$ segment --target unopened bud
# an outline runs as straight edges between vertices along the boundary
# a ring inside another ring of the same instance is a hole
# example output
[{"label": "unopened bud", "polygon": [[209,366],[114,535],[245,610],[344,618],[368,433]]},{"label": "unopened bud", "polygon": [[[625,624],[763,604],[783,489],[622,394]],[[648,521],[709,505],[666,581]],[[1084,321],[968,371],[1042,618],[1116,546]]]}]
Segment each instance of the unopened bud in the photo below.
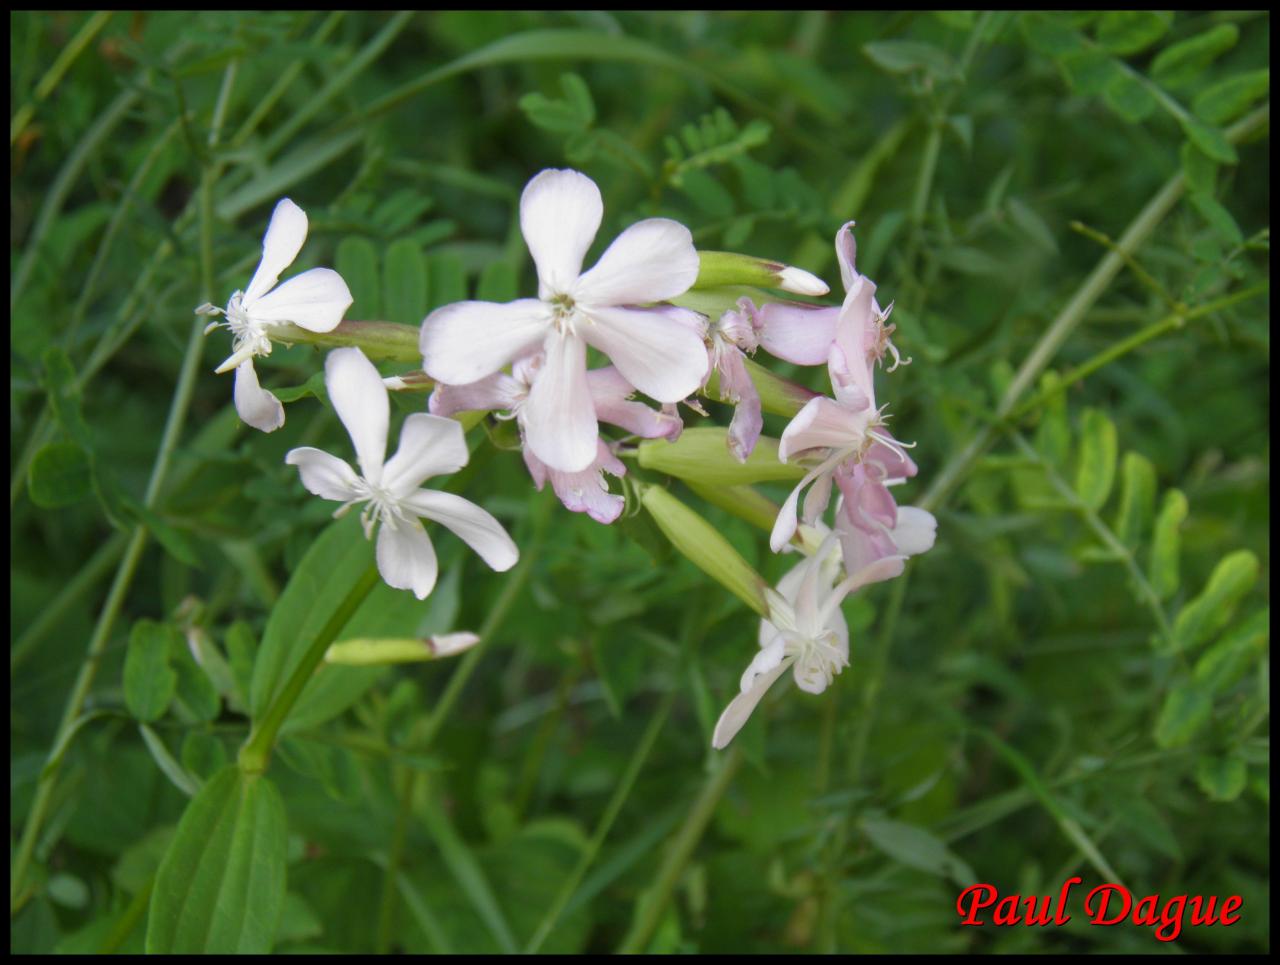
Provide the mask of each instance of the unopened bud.
[{"label": "unopened bud", "polygon": [[779,262],[731,252],[699,251],[700,267],[693,289],[707,289],[728,286],[762,286],[810,296],[820,296],[828,293],[830,287],[811,273]]},{"label": "unopened bud", "polygon": [[686,428],[677,441],[669,442],[664,439],[645,440],[638,445],[638,459],[641,467],[705,485],[726,486],[744,485],[768,481],[796,481],[805,473],[802,466],[780,462],[778,451],[778,440],[762,436],[745,462],[740,462],[729,453],[726,444],[727,429],[719,427]]},{"label": "unopened bud", "polygon": [[325,656],[326,663],[353,666],[369,666],[426,661],[455,655],[473,646],[481,639],[475,634],[467,631],[420,638],[357,638],[336,643],[330,646]]}]

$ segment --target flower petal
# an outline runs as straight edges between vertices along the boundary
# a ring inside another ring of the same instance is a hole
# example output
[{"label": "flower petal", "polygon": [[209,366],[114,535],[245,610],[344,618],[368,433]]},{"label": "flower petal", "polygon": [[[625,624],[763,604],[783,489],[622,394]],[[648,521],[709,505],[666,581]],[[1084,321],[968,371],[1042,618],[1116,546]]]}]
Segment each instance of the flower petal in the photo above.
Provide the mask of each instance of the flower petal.
[{"label": "flower petal", "polygon": [[[755,673],[754,679],[728,705],[718,720],[713,733],[712,746],[716,749],[723,749],[742,728],[767,691],[789,667],[794,658],[782,658],[782,647],[776,645],[760,652],[749,667],[747,673]],[[770,656],[763,663],[775,663],[770,669],[758,665],[766,654]]]},{"label": "flower petal", "polygon": [[626,474],[625,466],[616,458],[604,442],[599,440],[597,460],[587,469],[577,473],[567,473],[551,470],[549,474],[555,493],[565,507],[574,512],[583,512],[602,524],[610,524],[618,518],[625,505],[625,498],[609,492],[605,472],[619,477]]},{"label": "flower petal", "polygon": [[613,307],[591,309],[592,324],[583,325],[579,331],[589,343],[607,355],[626,380],[643,392],[660,402],[677,402],[694,393],[701,385],[709,367],[709,359],[705,344],[688,326],[660,312]]},{"label": "flower petal", "polygon": [[734,346],[726,346],[720,355],[720,391],[722,398],[735,403],[735,411],[728,430],[727,443],[731,453],[740,463],[745,463],[754,449],[763,428],[762,407],[760,396],[745,367],[745,355]]},{"label": "flower petal", "polygon": [[407,417],[402,427],[398,449],[382,470],[382,486],[394,495],[403,496],[415,490],[428,478],[454,473],[466,465],[469,455],[462,426],[455,420],[426,413],[413,413]]},{"label": "flower petal", "polygon": [[357,476],[348,463],[324,451],[310,447],[299,447],[289,451],[285,458],[286,464],[298,467],[303,485],[311,493],[325,499],[345,502],[356,496],[355,487]]},{"label": "flower petal", "polygon": [[550,310],[544,303],[535,299],[522,299],[505,304],[479,301],[463,301],[444,306],[428,315],[422,325],[419,342],[427,374],[438,381],[451,385],[467,385],[494,373],[516,358],[537,348],[550,329]]},{"label": "flower petal", "polygon": [[245,423],[264,432],[271,432],[281,427],[285,420],[283,406],[272,393],[261,388],[252,359],[242,362],[237,366],[233,394],[234,403],[238,414]]},{"label": "flower petal", "polygon": [[874,298],[875,284],[859,275],[847,294],[836,323],[835,336],[829,360],[830,375],[838,399],[844,400],[848,393],[859,392],[867,399],[870,406],[875,407],[874,388],[870,357],[867,347],[869,341],[876,338],[879,315]]},{"label": "flower petal", "polygon": [[588,306],[609,306],[655,302],[673,298],[687,291],[698,277],[699,259],[689,228],[671,219],[650,218],[631,225],[617,237],[593,267],[579,278],[572,292],[574,299]]},{"label": "flower petal", "polygon": [[389,419],[388,393],[377,370],[359,348],[347,347],[331,351],[326,360],[326,389],[337,414],[350,435],[363,476],[369,482],[376,485],[380,481],[385,454]]},{"label": "flower petal", "polygon": [[855,222],[851,221],[841,227],[836,235],[835,244],[835,249],[840,269],[843,286],[847,291],[852,288],[857,275],[855,266],[856,252],[856,243],[851,229],[855,226]]},{"label": "flower petal", "polygon": [[891,535],[899,551],[909,556],[914,556],[924,553],[933,547],[936,537],[937,520],[931,513],[918,507],[904,506],[897,509],[897,524]]},{"label": "flower petal", "polygon": [[839,310],[834,307],[818,307],[789,302],[772,302],[766,304],[756,312],[760,346],[775,357],[801,365],[817,365],[826,362],[834,339]]},{"label": "flower petal", "polygon": [[294,261],[307,235],[308,221],[305,212],[289,199],[285,198],[277,202],[263,240],[263,256],[244,294],[242,304],[247,308],[269,291],[276,283],[280,273]]},{"label": "flower petal", "polygon": [[520,205],[521,229],[537,268],[540,299],[569,292],[581,272],[582,261],[598,230],[602,219],[603,204],[600,192],[594,181],[580,172],[569,169],[549,169],[541,172],[529,181],[522,194]]},{"label": "flower petal", "polygon": [[250,316],[257,321],[272,323],[290,322],[309,331],[322,333],[332,331],[339,323],[354,299],[345,282],[338,273],[328,268],[313,268],[282,283],[257,301],[249,312]]},{"label": "flower petal", "polygon": [[378,569],[385,582],[393,588],[411,590],[418,599],[425,599],[435,586],[438,572],[437,557],[430,539],[420,522],[416,519],[397,522],[395,526],[383,524],[377,538],[376,556]]},{"label": "flower petal", "polygon": [[462,497],[451,493],[421,489],[402,498],[401,504],[414,513],[439,523],[449,529],[465,542],[493,569],[501,572],[509,569],[517,562],[519,555],[518,549],[500,523],[488,512]]},{"label": "flower petal", "polygon": [[642,402],[629,399],[635,390],[612,365],[604,368],[588,371],[587,380],[597,419],[620,427],[643,438],[664,438],[673,439],[679,435],[682,429],[682,420],[676,415],[655,410]]},{"label": "flower petal", "polygon": [[857,412],[844,405],[825,397],[817,397],[806,403],[784,430],[779,442],[779,458],[786,463],[794,456],[807,450],[828,448],[836,450],[861,447],[871,413],[869,409]]},{"label": "flower petal", "polygon": [[598,425],[586,379],[586,347],[580,337],[554,334],[547,339],[545,363],[535,378],[522,412],[526,443],[538,458],[550,468],[566,472],[576,472],[586,469],[593,461],[597,453]]},{"label": "flower petal", "polygon": [[512,376],[499,372],[465,385],[447,385],[439,382],[429,398],[428,409],[433,415],[449,416],[466,411],[481,411],[510,410],[526,391]]}]

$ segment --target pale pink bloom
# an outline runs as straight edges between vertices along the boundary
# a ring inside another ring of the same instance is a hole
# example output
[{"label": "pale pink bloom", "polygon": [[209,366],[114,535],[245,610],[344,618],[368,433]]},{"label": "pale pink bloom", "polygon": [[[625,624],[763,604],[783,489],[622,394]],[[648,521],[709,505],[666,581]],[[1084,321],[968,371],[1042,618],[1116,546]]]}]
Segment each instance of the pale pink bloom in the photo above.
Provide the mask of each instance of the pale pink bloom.
[{"label": "pale pink bloom", "polygon": [[446,385],[465,385],[492,375],[517,358],[541,349],[545,357],[525,403],[526,441],[541,462],[564,473],[586,470],[597,458],[598,425],[586,376],[586,351],[588,344],[607,355],[628,383],[660,402],[677,402],[697,390],[707,370],[707,355],[701,338],[686,325],[646,306],[683,294],[696,280],[700,262],[687,227],[668,219],[651,218],[632,225],[616,238],[592,269],[582,273],[582,261],[600,226],[603,210],[601,195],[592,179],[572,170],[545,170],[530,180],[521,197],[521,227],[539,274],[539,297],[502,304],[468,301],[445,306],[425,318],[420,340],[425,372]]},{"label": "pale pink bloom", "polygon": [[389,420],[388,394],[379,372],[357,347],[333,350],[325,361],[326,387],[330,400],[353,442],[361,472],[357,474],[347,462],[310,446],[288,451],[285,463],[298,466],[304,487],[315,495],[343,503],[333,515],[338,518],[356,504],[367,503],[361,517],[367,539],[379,527],[376,552],[377,567],[388,586],[410,590],[422,600],[435,586],[438,568],[435,550],[419,519],[435,520],[455,533],[494,569],[503,572],[517,563],[518,550],[499,522],[486,511],[455,494],[419,488],[430,477],[456,472],[469,461],[462,427],[456,421],[425,413],[409,414],[402,427],[398,451],[390,460],[385,460]]},{"label": "pale pink bloom", "polygon": [[[614,455],[603,439],[597,440],[597,456],[587,468],[574,473],[566,473],[549,467],[537,457],[527,443],[526,406],[532,384],[542,363],[542,354],[538,354],[515,361],[511,374],[497,373],[469,385],[457,386],[438,385],[428,402],[430,411],[442,416],[464,411],[494,411],[502,413],[499,418],[516,418],[521,434],[525,463],[539,491],[549,478],[554,490],[566,508],[576,512],[585,512],[601,523],[611,523],[620,515],[624,504],[623,497],[609,494],[604,472],[620,477],[626,474],[626,468]],[[599,419],[619,426],[642,438],[677,438],[682,428],[681,420],[673,414],[656,411],[644,403],[631,399],[635,390],[613,366],[587,371],[586,379],[593,406]]]},{"label": "pale pink bloom", "polygon": [[846,500],[837,516],[836,534],[840,542],[845,566],[850,578],[859,586],[894,578],[902,574],[906,559],[928,551],[934,545],[937,525],[935,517],[926,510],[913,506],[895,507],[894,521],[890,526],[855,507],[853,512],[859,516],[855,523],[845,511],[849,505]]},{"label": "pale pink bloom", "polygon": [[217,327],[226,327],[233,333],[233,354],[215,370],[219,374],[235,368],[234,403],[243,422],[268,433],[284,424],[283,406],[272,393],[261,388],[252,359],[272,353],[271,331],[291,323],[312,332],[323,333],[335,329],[354,299],[339,273],[327,268],[313,268],[277,285],[278,275],[294,261],[306,237],[308,226],[307,215],[287,197],[277,203],[263,241],[263,256],[246,290],[233,293],[225,310],[206,304],[195,310],[199,314],[224,316],[226,321],[210,323],[205,334]]},{"label": "pale pink bloom", "polygon": [[717,722],[711,745],[718,750],[726,746],[741,729],[768,689],[791,667],[798,687],[814,695],[823,692],[834,678],[849,662],[848,630],[840,605],[853,587],[849,580],[840,582],[839,556],[834,539],[827,537],[814,555],[804,558],[778,582],[777,590],[768,590],[769,615],[761,622],[758,641],[760,649],[740,679],[740,693],[730,702]]}]

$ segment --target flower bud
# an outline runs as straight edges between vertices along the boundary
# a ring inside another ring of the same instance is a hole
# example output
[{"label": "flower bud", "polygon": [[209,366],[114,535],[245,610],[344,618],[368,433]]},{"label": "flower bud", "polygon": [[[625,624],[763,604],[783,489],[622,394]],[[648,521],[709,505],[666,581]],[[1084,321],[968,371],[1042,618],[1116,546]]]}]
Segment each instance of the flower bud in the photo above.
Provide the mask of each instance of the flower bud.
[{"label": "flower bud", "polygon": [[468,632],[459,632],[422,638],[356,638],[339,642],[331,645],[325,655],[325,663],[353,666],[368,666],[425,661],[456,655],[476,644],[480,639],[476,634]]},{"label": "flower bud", "polygon": [[820,279],[805,270],[777,262],[732,252],[699,251],[699,272],[693,288],[703,289],[734,285],[756,285],[809,296],[820,296],[828,293],[829,287]]},{"label": "flower bud", "polygon": [[778,440],[762,436],[745,462],[740,462],[729,453],[726,444],[727,429],[719,427],[687,428],[675,443],[663,439],[645,440],[637,447],[640,466],[679,478],[704,484],[722,486],[742,485],[765,481],[798,480],[805,473],[802,466],[780,462],[778,455]]}]

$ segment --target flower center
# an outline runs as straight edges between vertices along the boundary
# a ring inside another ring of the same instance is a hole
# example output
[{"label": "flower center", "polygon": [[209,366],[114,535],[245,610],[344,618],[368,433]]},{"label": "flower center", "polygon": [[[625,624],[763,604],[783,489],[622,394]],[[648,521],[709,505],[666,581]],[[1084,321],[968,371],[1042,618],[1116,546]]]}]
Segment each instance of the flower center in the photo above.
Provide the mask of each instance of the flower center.
[{"label": "flower center", "polygon": [[577,321],[584,316],[579,312],[573,299],[569,294],[561,293],[552,297],[548,302],[552,309],[552,324],[556,331],[564,335],[574,335]]},{"label": "flower center", "polygon": [[406,521],[407,517],[398,499],[388,490],[370,483],[364,477],[358,477],[354,484],[355,495],[334,514],[336,518],[345,513],[349,508],[360,503],[367,503],[361,514],[361,522],[367,539],[371,539],[375,526],[381,524],[395,529],[398,524]]},{"label": "flower center", "polygon": [[811,692],[819,692],[827,687],[835,675],[848,665],[848,658],[837,645],[837,637],[833,631],[828,630],[816,637],[804,637],[797,634],[784,634],[786,654],[796,656],[795,674],[798,682]]}]

